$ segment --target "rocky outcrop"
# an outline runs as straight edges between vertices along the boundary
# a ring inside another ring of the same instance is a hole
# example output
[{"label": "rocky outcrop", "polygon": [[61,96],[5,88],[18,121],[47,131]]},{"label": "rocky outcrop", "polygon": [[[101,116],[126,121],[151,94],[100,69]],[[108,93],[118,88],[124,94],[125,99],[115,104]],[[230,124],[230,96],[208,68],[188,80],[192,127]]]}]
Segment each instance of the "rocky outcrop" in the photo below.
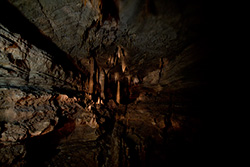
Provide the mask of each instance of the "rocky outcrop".
[{"label": "rocky outcrop", "polygon": [[22,39],[20,35],[12,33],[7,29],[1,25],[0,29],[1,41],[0,45],[1,59],[1,88],[17,87],[21,89],[29,91],[29,90],[34,89],[34,91],[41,89],[41,91],[45,91],[50,92],[54,89],[58,88],[63,89],[70,89],[72,90],[83,91],[82,74],[78,72],[63,69],[62,65],[56,65],[53,59],[53,56]]}]

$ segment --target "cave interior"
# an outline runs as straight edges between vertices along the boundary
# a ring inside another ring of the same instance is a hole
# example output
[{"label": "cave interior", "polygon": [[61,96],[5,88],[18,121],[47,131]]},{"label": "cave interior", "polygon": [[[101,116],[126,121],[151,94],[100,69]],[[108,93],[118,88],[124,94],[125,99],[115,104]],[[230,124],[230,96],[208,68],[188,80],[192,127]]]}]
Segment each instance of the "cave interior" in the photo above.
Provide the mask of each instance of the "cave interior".
[{"label": "cave interior", "polygon": [[182,165],[201,166],[209,164],[216,154],[207,154],[210,147],[208,136],[207,120],[211,115],[208,105],[211,100],[209,96],[209,71],[211,67],[208,60],[211,55],[208,9],[209,4],[205,1],[193,0],[41,0],[1,0],[0,5],[0,166],[31,167],[37,166],[46,167],[66,166],[89,167],[178,166]]}]

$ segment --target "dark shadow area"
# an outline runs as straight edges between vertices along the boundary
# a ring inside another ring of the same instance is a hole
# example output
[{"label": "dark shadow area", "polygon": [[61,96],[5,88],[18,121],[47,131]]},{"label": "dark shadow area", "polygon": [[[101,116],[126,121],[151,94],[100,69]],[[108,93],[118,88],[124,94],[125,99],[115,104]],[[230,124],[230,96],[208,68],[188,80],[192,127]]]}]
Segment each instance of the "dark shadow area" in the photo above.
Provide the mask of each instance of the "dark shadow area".
[{"label": "dark shadow area", "polygon": [[112,20],[113,17],[116,21],[117,22],[118,22],[120,18],[119,17],[119,11],[118,7],[116,3],[118,1],[114,0],[102,0],[101,2],[102,6],[101,11],[103,16],[102,21],[103,23],[106,20]]},{"label": "dark shadow area", "polygon": [[157,15],[157,10],[155,5],[154,0],[146,0],[145,3],[146,13],[151,13],[149,14]]},{"label": "dark shadow area", "polygon": [[48,162],[53,156],[57,155],[60,150],[56,149],[61,139],[70,135],[75,128],[75,124],[74,120],[70,120],[65,118],[61,116],[60,118],[60,122],[56,125],[55,130],[51,132],[44,135],[39,136],[30,138],[27,138],[27,140],[25,140],[26,150],[27,148],[27,153],[25,157],[26,162],[27,162],[25,166],[28,167],[32,167],[36,166],[39,167],[43,167],[47,166],[46,162]]}]

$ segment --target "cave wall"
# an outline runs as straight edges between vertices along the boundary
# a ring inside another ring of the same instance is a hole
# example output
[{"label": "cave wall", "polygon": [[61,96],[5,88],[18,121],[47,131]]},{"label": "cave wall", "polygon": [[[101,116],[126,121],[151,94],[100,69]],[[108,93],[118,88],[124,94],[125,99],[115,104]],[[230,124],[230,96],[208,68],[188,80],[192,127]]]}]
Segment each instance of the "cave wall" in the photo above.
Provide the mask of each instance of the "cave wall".
[{"label": "cave wall", "polygon": [[55,88],[62,89],[70,89],[79,91],[83,91],[82,74],[79,72],[73,72],[74,69],[71,70],[67,69],[63,69],[62,65],[56,64],[53,56],[31,44],[24,39],[18,34],[12,33],[5,27],[1,25],[1,88],[16,87],[25,90],[29,91],[29,89],[40,90],[50,92]]},{"label": "cave wall", "polygon": [[[84,74],[76,71],[72,64],[72,69],[61,67],[64,65],[56,64],[53,56],[31,44],[24,39],[18,34],[10,32],[7,28],[2,25],[0,27],[1,40],[0,43],[1,62],[0,79],[1,80],[0,91],[1,97],[0,104],[1,138],[0,136],[1,144],[1,165],[21,165],[24,163],[20,159],[25,158],[26,154],[31,155],[34,153],[30,153],[29,148],[34,146],[27,146],[24,142],[26,140],[38,136],[42,136],[53,131],[55,127],[63,123],[63,119],[70,113],[71,117],[78,111],[84,111],[83,107],[78,104],[79,100],[75,97],[83,96],[84,82],[83,83]],[[78,118],[85,118],[84,121],[91,122],[91,118],[93,118],[93,114],[88,112],[84,114],[83,112]],[[68,131],[61,129],[64,133],[60,132],[57,136],[62,134],[67,135]],[[57,142],[55,141],[46,146],[51,147]],[[36,146],[41,145],[40,141]],[[83,122],[78,120],[78,124]],[[40,150],[43,154],[45,152]],[[41,156],[45,155],[39,154]]]}]

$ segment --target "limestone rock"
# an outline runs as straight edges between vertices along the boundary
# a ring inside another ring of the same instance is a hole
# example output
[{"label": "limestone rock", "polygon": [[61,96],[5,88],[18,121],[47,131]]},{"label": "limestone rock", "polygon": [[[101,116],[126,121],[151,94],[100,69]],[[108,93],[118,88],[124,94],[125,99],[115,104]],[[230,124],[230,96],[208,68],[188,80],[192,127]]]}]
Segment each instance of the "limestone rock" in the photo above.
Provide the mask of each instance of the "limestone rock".
[{"label": "limestone rock", "polygon": [[4,125],[6,130],[1,134],[1,136],[0,140],[4,142],[11,142],[20,141],[26,138],[27,136],[27,130],[26,128],[19,125],[20,126],[16,125],[15,125],[8,123]]}]

